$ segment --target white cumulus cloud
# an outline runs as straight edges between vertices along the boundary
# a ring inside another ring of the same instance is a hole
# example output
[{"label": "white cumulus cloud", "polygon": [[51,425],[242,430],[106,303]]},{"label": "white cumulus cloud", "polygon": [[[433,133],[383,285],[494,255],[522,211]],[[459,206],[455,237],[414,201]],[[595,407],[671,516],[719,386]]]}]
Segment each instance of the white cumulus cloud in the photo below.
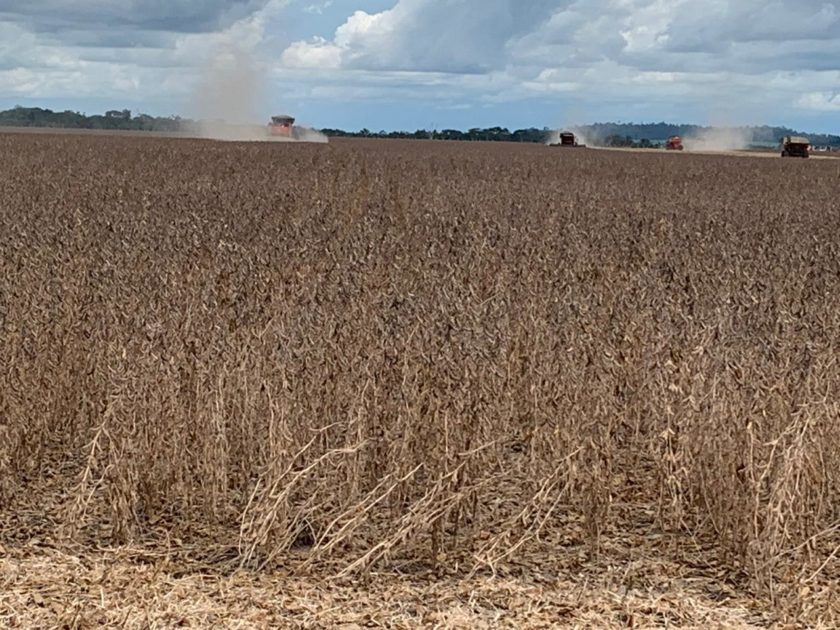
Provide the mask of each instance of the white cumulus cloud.
[{"label": "white cumulus cloud", "polygon": [[[719,108],[757,121],[780,112],[827,115],[837,111],[837,94],[840,87],[840,0],[457,0],[323,0],[134,0],[125,3],[108,0],[0,0],[0,98],[100,94],[117,101],[168,98],[189,92],[189,84],[218,47],[232,44],[259,58],[259,70],[282,94],[311,103],[322,97],[330,102],[429,103],[440,109],[458,111],[520,101],[550,103],[584,112],[587,116],[684,118]],[[295,24],[307,24],[310,30],[295,30]]]},{"label": "white cumulus cloud", "polygon": [[[462,90],[491,103],[533,98],[574,98],[579,105],[588,99],[602,103],[633,102],[633,113],[641,102],[669,103],[678,115],[680,103],[703,104],[703,109],[724,117],[753,114],[787,108],[834,111],[837,101],[834,90],[840,63],[840,0],[630,0],[539,0],[527,3],[511,0],[441,0],[398,0],[390,9],[370,13],[358,10],[350,14],[329,38],[295,41],[280,56],[280,68],[349,73],[354,78],[356,93],[372,97],[384,77],[392,76],[395,86],[431,73],[448,73],[462,78]],[[470,76],[484,77],[483,82],[465,81]]]}]

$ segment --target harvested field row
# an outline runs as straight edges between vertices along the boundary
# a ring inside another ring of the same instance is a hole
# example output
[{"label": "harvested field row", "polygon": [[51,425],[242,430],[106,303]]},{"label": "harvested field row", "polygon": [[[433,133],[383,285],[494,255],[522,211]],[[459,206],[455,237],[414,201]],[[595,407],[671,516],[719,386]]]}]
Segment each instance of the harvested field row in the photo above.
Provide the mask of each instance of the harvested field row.
[{"label": "harvested field row", "polygon": [[[840,248],[837,163],[593,151],[550,151],[538,146],[404,142],[336,142],[327,146],[247,144],[131,137],[17,134],[0,136],[0,537],[8,569],[60,555],[58,564],[116,562],[130,572],[144,564],[130,549],[152,549],[154,569],[178,581],[164,557],[182,557],[178,577],[211,573],[220,585],[233,573],[260,590],[268,580],[366,580],[372,597],[388,587],[380,576],[423,575],[422,592],[438,598],[434,580],[491,588],[488,576],[515,580],[527,599],[539,575],[551,575],[552,605],[570,606],[557,590],[621,566],[625,577],[596,579],[607,602],[617,584],[648,607],[651,575],[669,576],[674,591],[658,583],[658,597],[675,601],[701,584],[732,588],[715,610],[669,619],[673,624],[763,624],[790,618],[830,626],[840,615],[830,589],[837,586],[840,506]],[[555,623],[588,623],[582,608]],[[629,623],[607,605],[603,624]],[[14,583],[13,594],[37,587],[31,578]],[[749,614],[730,610],[733,601],[751,602]],[[0,614],[21,604],[0,599]],[[653,608],[639,623],[657,623]]]}]

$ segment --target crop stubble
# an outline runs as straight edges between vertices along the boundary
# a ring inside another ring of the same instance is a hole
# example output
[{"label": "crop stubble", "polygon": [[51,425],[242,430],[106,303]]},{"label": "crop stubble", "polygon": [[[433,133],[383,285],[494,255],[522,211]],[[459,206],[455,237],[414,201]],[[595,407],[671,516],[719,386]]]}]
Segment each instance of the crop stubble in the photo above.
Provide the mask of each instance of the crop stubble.
[{"label": "crop stubble", "polygon": [[739,575],[742,588],[788,612],[824,622],[838,613],[829,589],[836,584],[840,480],[840,210],[837,200],[840,172],[835,164],[727,157],[650,155],[510,145],[347,141],[324,146],[246,144],[148,138],[0,135],[0,494],[4,544],[18,545],[36,534],[55,545],[162,544],[215,549],[226,564],[267,571],[283,566],[349,577],[391,567],[486,573],[569,564],[562,557],[596,563],[617,536],[643,533],[677,556],[695,548]]}]

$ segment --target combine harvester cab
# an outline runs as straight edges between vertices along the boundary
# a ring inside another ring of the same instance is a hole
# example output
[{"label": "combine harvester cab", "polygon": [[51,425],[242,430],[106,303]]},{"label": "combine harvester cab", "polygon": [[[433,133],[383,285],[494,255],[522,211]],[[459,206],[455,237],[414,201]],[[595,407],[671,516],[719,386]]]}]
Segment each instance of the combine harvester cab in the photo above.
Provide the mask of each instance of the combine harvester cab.
[{"label": "combine harvester cab", "polygon": [[271,121],[268,126],[269,135],[273,137],[283,137],[293,139],[296,137],[296,130],[294,126],[295,118],[287,115],[277,115],[272,116]]},{"label": "combine harvester cab", "polygon": [[667,139],[665,145],[665,149],[669,150],[684,151],[684,146],[682,140],[680,136],[672,136]]},{"label": "combine harvester cab", "polygon": [[562,132],[559,134],[559,138],[558,142],[552,143],[549,146],[569,147],[578,148],[585,148],[586,145],[579,144],[578,140],[574,133],[570,132]]},{"label": "combine harvester cab", "polygon": [[792,136],[785,136],[782,141],[782,148],[781,157],[794,157],[809,158],[810,142],[808,138]]}]

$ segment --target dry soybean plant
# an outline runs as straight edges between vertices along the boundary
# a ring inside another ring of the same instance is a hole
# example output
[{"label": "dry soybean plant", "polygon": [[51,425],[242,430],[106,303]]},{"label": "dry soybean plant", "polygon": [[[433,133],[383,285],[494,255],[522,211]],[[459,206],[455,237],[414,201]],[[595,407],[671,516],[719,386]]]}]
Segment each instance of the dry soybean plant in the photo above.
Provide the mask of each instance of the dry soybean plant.
[{"label": "dry soybean plant", "polygon": [[46,477],[60,478],[57,510],[66,536],[124,542],[148,536],[156,523],[199,524],[229,537],[243,567],[268,567],[303,548],[309,562],[338,561],[339,571],[357,572],[394,559],[435,564],[456,556],[476,570],[496,569],[527,551],[564,551],[551,532],[577,522],[585,545],[597,555],[605,534],[633,524],[616,518],[616,504],[654,509],[657,527],[680,545],[702,538],[769,592],[837,571],[840,482],[840,207],[836,202],[837,166],[829,161],[806,164],[732,157],[553,151],[536,147],[391,142],[296,146],[80,136],[0,136],[0,497],[7,507]]}]

